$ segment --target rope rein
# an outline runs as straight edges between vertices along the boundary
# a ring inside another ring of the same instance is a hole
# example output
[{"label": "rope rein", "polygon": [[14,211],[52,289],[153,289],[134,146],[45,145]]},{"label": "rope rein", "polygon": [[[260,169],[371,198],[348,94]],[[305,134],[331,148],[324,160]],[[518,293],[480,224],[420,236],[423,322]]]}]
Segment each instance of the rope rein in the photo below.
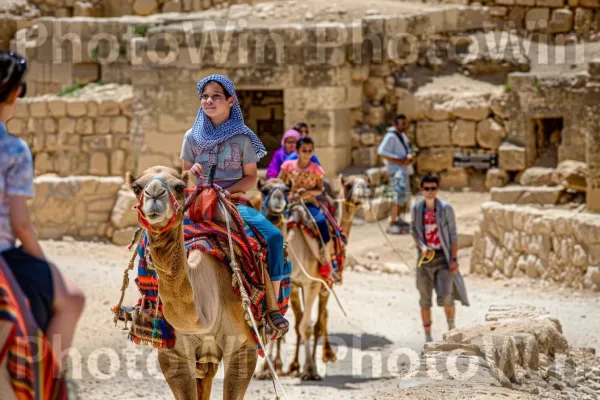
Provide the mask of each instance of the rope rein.
[{"label": "rope rein", "polygon": [[[224,214],[227,229],[230,255],[230,266],[235,276],[239,283],[240,292],[242,299],[242,307],[246,313],[246,319],[250,319],[253,327],[257,335],[261,347],[266,350],[266,347],[259,332],[256,322],[250,308],[251,301],[243,283],[239,266],[236,262],[232,239],[230,221],[228,212],[221,199],[219,199],[219,206]],[[284,399],[288,399],[284,388],[281,383],[269,356],[267,354],[265,358],[268,364],[273,380],[273,384],[276,396],[276,400],[280,399],[277,391],[276,382],[280,386]]]}]

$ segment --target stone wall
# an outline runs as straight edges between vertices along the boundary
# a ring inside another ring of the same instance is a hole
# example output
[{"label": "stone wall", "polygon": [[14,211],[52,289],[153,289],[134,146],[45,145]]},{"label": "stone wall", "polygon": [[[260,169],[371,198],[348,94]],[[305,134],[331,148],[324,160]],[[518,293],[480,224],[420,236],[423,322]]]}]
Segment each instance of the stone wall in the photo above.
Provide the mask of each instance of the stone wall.
[{"label": "stone wall", "polygon": [[474,248],[471,263],[472,272],[489,276],[498,275],[509,278],[527,276],[533,279],[542,279],[561,283],[569,287],[600,290],[600,215],[573,211],[552,209],[542,209],[529,206],[502,205],[495,202],[489,202],[482,205],[483,217],[480,228],[480,234],[474,236]]},{"label": "stone wall", "polygon": [[112,233],[111,217],[119,189],[124,184],[124,179],[116,177],[98,177],[82,176],[65,178],[50,176],[42,176],[35,179],[35,197],[31,202],[32,221],[39,237],[43,239],[58,239],[64,236],[69,236],[82,239],[105,238]]},{"label": "stone wall", "polygon": [[84,99],[50,96],[19,99],[16,116],[8,124],[8,131],[28,141],[33,154],[36,175],[52,173],[62,176],[73,175],[124,176],[129,160],[129,130],[132,114],[133,98],[126,95],[124,97],[109,99]]},{"label": "stone wall", "polygon": [[600,30],[600,0],[478,0],[471,3],[482,3],[489,6],[494,23],[498,28],[513,29],[525,32],[529,35],[539,33],[546,34],[557,43],[565,43],[574,39],[568,34],[574,34],[579,37],[596,39]]}]

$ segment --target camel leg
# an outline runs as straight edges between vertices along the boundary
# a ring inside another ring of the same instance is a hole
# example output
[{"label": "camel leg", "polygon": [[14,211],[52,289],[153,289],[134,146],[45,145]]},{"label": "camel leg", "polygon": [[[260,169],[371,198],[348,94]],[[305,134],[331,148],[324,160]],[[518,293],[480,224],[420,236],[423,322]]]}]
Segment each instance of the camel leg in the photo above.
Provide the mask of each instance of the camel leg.
[{"label": "camel leg", "polygon": [[225,371],[223,398],[225,400],[242,400],[244,397],[249,384],[252,378],[257,362],[257,352],[255,343],[248,341],[239,348],[233,351],[226,353],[223,358]]},{"label": "camel leg", "polygon": [[200,364],[197,364],[196,376],[197,392],[197,396],[198,400],[210,400],[211,391],[212,387],[213,379],[216,374],[218,370],[219,365],[212,363],[204,363]]},{"label": "camel leg", "polygon": [[335,353],[333,350],[329,341],[328,330],[328,313],[327,306],[330,295],[328,291],[324,293],[322,292],[319,297],[319,314],[320,322],[322,330],[323,350],[322,359],[324,363],[334,362],[338,361]]},{"label": "camel leg", "polygon": [[283,374],[283,362],[281,356],[281,344],[283,340],[283,338],[278,338],[276,344],[276,355],[274,361],[274,365],[275,371],[278,376],[282,376]]},{"label": "camel leg", "polygon": [[197,393],[196,366],[196,348],[193,338],[189,335],[177,333],[177,340],[174,348],[170,349],[158,349],[158,359],[161,370],[176,400],[198,400]]},{"label": "camel leg", "polygon": [[312,354],[312,358],[316,361],[316,355],[319,339],[321,338],[323,331],[323,320],[327,318],[325,314],[326,312],[327,298],[324,301],[322,291],[319,295],[318,308],[318,313],[317,320],[314,326],[313,332],[314,338],[314,344]]},{"label": "camel leg", "polygon": [[[264,360],[261,361],[261,366],[259,367],[259,371],[254,374],[254,378],[260,380],[268,380],[272,378],[268,363],[266,357],[273,361],[274,360],[273,356],[273,352],[275,347],[275,342],[270,340],[267,345],[267,349]],[[282,339],[277,339],[278,343]]]},{"label": "camel leg", "polygon": [[320,380],[321,378],[318,374],[315,361],[311,356],[311,339],[313,328],[311,317],[311,312],[313,304],[318,299],[321,283],[310,283],[304,290],[305,297],[304,298],[304,310],[300,326],[300,334],[304,343],[305,351],[305,362],[301,378],[303,380]]},{"label": "camel leg", "polygon": [[290,297],[290,301],[291,305],[295,318],[295,323],[296,343],[294,357],[292,362],[289,367],[288,374],[296,377],[300,375],[299,353],[301,336],[300,333],[300,323],[303,317],[302,306],[300,302],[300,298],[299,294],[300,288],[296,285],[292,285]]}]

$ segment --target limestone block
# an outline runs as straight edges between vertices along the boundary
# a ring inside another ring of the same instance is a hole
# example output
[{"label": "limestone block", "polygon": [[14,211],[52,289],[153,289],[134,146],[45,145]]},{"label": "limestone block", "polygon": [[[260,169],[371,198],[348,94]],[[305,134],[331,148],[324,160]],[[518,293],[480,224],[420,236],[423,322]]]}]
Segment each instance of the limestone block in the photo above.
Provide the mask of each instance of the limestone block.
[{"label": "limestone block", "polygon": [[116,117],[112,117],[111,122],[111,132],[115,134],[124,134],[128,133],[128,120],[126,117],[122,116],[118,116]]},{"label": "limestone block", "polygon": [[133,11],[135,15],[146,16],[153,14],[158,10],[159,5],[157,0],[135,0],[133,3]]},{"label": "limestone block", "polygon": [[548,25],[550,18],[550,8],[532,8],[526,13],[525,20],[525,26],[528,31],[545,31]]},{"label": "limestone block", "polygon": [[76,121],[75,128],[75,132],[80,135],[93,135],[94,133],[94,119],[90,118],[81,118]]},{"label": "limestone block", "polygon": [[138,156],[136,173],[140,173],[145,170],[151,167],[159,165],[164,166],[171,167],[175,167],[172,164],[171,157],[167,155],[159,154],[142,154]]},{"label": "limestone block", "polygon": [[524,147],[517,146],[507,142],[503,142],[500,146],[498,150],[498,164],[501,169],[508,171],[518,171],[526,169],[527,165],[526,160],[526,151]]},{"label": "limestone block", "polygon": [[181,1],[175,0],[168,0],[170,1],[166,1],[164,5],[163,4],[162,12],[165,13],[178,13],[182,12],[182,5]]},{"label": "limestone block", "polygon": [[443,190],[448,190],[451,188],[458,189],[470,186],[469,185],[469,175],[468,171],[464,168],[452,168],[445,171],[440,174],[440,188]]},{"label": "limestone block", "polygon": [[113,176],[119,176],[124,175],[126,171],[126,166],[127,154],[123,149],[118,149],[113,151],[110,155],[111,159],[110,160],[110,174]]},{"label": "limestone block", "polygon": [[128,118],[132,118],[133,114],[133,98],[126,98],[120,102],[121,114],[127,117]]},{"label": "limestone block", "polygon": [[539,187],[525,187],[513,185],[501,188],[491,188],[491,200],[504,204],[527,204],[550,205],[556,205],[560,196],[564,190],[563,186]]},{"label": "limestone block", "polygon": [[600,8],[600,0],[580,0],[580,5],[583,7],[594,9],[596,9]]},{"label": "limestone block", "polygon": [[489,99],[481,96],[472,96],[474,97],[455,98],[441,105],[441,107],[449,112],[453,116],[458,119],[470,120],[473,121],[481,121],[488,117],[490,113],[489,103]]},{"label": "limestone block", "polygon": [[417,124],[416,134],[417,136],[417,145],[422,148],[450,146],[451,145],[449,125],[447,121],[437,122],[422,121]]},{"label": "limestone block", "polygon": [[457,146],[464,147],[472,147],[476,146],[476,122],[471,121],[457,120],[452,128],[452,144]]},{"label": "limestone block", "polygon": [[585,34],[589,32],[592,26],[594,12],[590,9],[582,8],[580,7],[575,10],[574,30],[577,34],[581,35]]},{"label": "limestone block", "polygon": [[386,122],[385,121],[385,108],[381,106],[372,106],[368,107],[363,107],[363,121],[370,126],[374,127]]},{"label": "limestone block", "polygon": [[109,175],[109,162],[108,158],[106,154],[101,152],[93,152],[90,156],[90,169],[89,173],[92,175],[105,176]]},{"label": "limestone block", "polygon": [[536,4],[538,7],[542,7],[559,8],[564,6],[565,0],[536,0]]},{"label": "limestone block", "polygon": [[424,119],[427,113],[428,109],[427,105],[407,90],[400,88],[396,88],[397,108],[397,113],[406,115],[408,120],[417,120]]},{"label": "limestone block", "polygon": [[488,170],[486,174],[485,185],[488,190],[492,188],[501,187],[505,186],[509,182],[509,177],[507,172],[501,169],[493,168]]},{"label": "limestone block", "polygon": [[531,7],[535,6],[535,4],[536,0],[516,0],[516,5],[526,6],[527,7]]},{"label": "limestone block", "polygon": [[568,0],[568,6],[572,8],[575,8],[579,6],[580,0]]},{"label": "limestone block", "polygon": [[111,129],[111,118],[109,117],[99,117],[96,119],[95,128],[95,133],[100,135],[104,135],[110,133]]},{"label": "limestone block", "polygon": [[118,229],[129,227],[137,226],[137,212],[132,208],[137,204],[137,199],[131,190],[119,190],[116,201],[112,210],[111,219],[110,219],[112,226]]},{"label": "limestone block", "polygon": [[573,256],[572,261],[574,265],[581,268],[582,267],[587,267],[588,263],[588,258],[586,253],[584,249],[579,245],[575,245],[574,248]]},{"label": "limestone block", "polygon": [[600,267],[596,266],[589,266],[586,271],[586,275],[585,275],[584,279],[586,286],[587,286],[597,291],[600,289]]},{"label": "limestone block", "polygon": [[364,84],[363,88],[366,98],[372,101],[376,104],[378,104],[381,102],[388,92],[386,85],[385,79],[376,77],[369,77]]},{"label": "limestone block", "polygon": [[362,147],[352,150],[352,165],[362,167],[368,167],[366,168],[377,166],[379,161],[379,157],[377,153],[377,146],[373,146],[369,147]]},{"label": "limestone block", "polygon": [[98,115],[101,116],[115,116],[119,115],[120,111],[120,106],[118,102],[117,101],[107,100],[103,100],[98,103]]},{"label": "limestone block", "polygon": [[79,100],[69,100],[66,104],[66,111],[68,116],[71,117],[82,117],[86,115],[87,114],[87,110],[86,103],[83,102]]},{"label": "limestone block", "polygon": [[453,168],[453,149],[448,147],[442,148],[435,148],[419,151],[416,162],[416,166],[419,173],[428,172],[439,172]]},{"label": "limestone block", "polygon": [[26,127],[24,121],[21,119],[14,118],[10,120],[9,120],[7,124],[7,130],[12,134],[17,136],[21,135],[26,132]]},{"label": "limestone block", "polygon": [[47,105],[49,113],[49,117],[50,116],[58,118],[61,118],[66,116],[66,104],[63,100],[55,99],[53,100],[48,101]]},{"label": "limestone block", "polygon": [[100,64],[96,63],[78,63],[72,65],[72,82],[75,83],[86,84],[98,81],[100,76]]},{"label": "limestone block", "polygon": [[130,227],[122,229],[116,229],[112,234],[111,239],[112,243],[118,246],[126,246],[130,243],[137,228],[135,227]]},{"label": "limestone block", "polygon": [[29,104],[30,111],[30,115],[35,118],[45,118],[48,114],[47,106],[47,102],[44,99],[40,100],[34,101]]},{"label": "limestone block", "polygon": [[480,147],[491,149],[498,149],[500,145],[502,140],[506,135],[504,127],[494,120],[495,119],[490,118],[477,123],[477,141]]},{"label": "limestone block", "polygon": [[552,174],[551,179],[554,184],[561,185],[567,188],[581,192],[587,192],[587,182],[588,168],[586,163],[570,160],[565,160],[559,164]]},{"label": "limestone block", "polygon": [[510,6],[515,5],[515,0],[495,0],[494,3],[498,5]]},{"label": "limestone block", "polygon": [[579,243],[596,244],[600,244],[600,218],[597,214],[587,213],[583,213],[574,217],[573,222],[573,229],[576,239]]},{"label": "limestone block", "polygon": [[570,9],[567,8],[563,9],[557,9],[553,10],[549,25],[549,33],[564,33],[569,32],[573,29],[573,25],[574,17],[573,13]]},{"label": "limestone block", "polygon": [[553,177],[554,169],[550,168],[536,167],[533,167],[526,169],[520,177],[519,183],[524,186],[552,186],[554,183],[552,177]]}]

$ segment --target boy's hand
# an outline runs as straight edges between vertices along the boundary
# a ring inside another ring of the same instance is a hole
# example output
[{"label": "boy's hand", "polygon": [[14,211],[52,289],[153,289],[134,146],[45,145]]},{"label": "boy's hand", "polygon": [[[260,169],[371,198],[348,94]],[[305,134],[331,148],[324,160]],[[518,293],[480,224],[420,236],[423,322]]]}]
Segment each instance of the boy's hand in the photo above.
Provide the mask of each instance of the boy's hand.
[{"label": "boy's hand", "polygon": [[196,163],[190,168],[190,172],[196,176],[204,176],[204,171],[202,165],[198,163]]},{"label": "boy's hand", "polygon": [[422,246],[424,247],[421,247],[421,251],[424,256],[424,257],[428,258],[434,254],[433,250],[426,246]]},{"label": "boy's hand", "polygon": [[457,261],[452,261],[449,266],[450,267],[450,271],[451,275],[454,275],[458,270],[459,266]]}]

